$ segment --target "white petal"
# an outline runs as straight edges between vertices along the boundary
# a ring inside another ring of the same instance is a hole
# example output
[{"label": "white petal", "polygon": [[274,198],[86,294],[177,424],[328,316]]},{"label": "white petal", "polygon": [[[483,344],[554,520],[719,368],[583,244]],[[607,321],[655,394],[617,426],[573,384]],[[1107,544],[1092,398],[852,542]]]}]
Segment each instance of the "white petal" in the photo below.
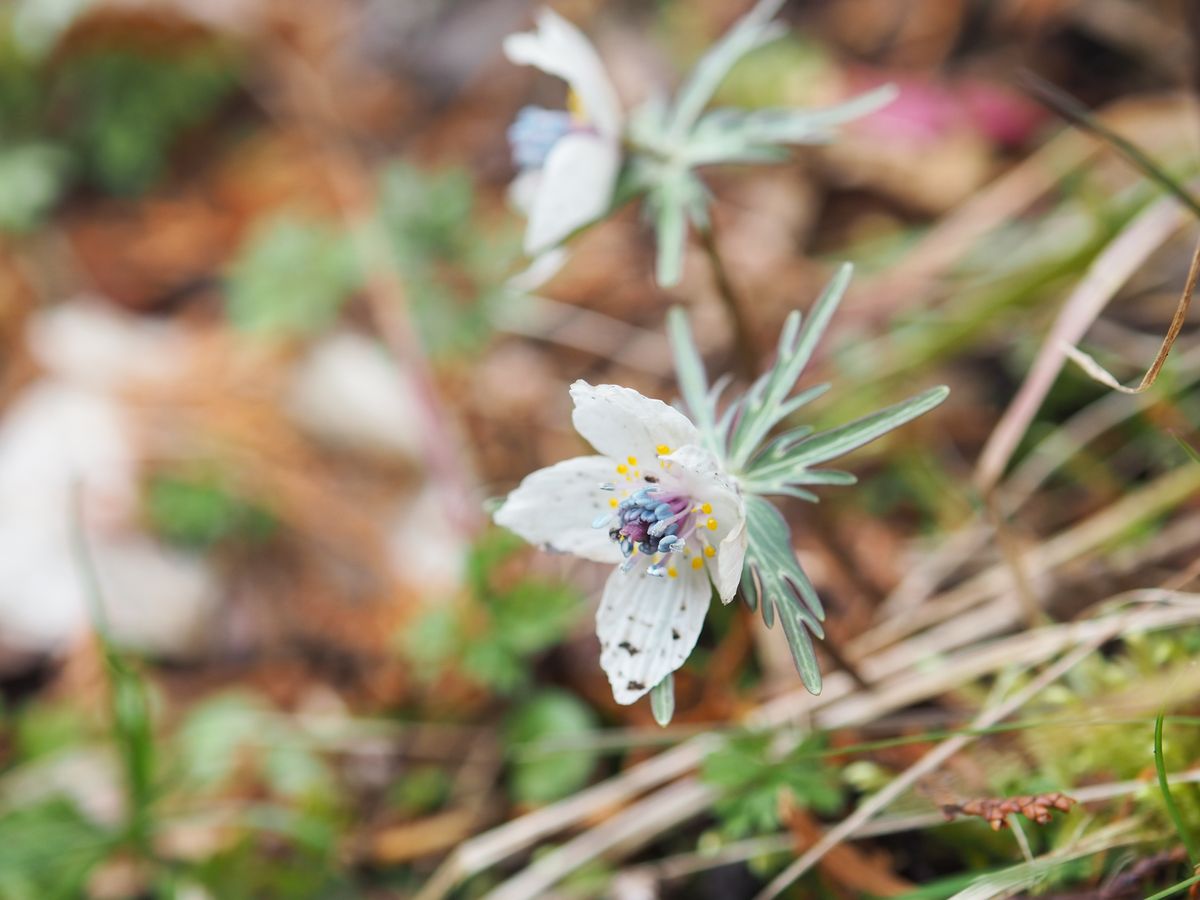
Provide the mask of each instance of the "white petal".
[{"label": "white petal", "polygon": [[706,574],[687,566],[679,566],[677,577],[655,577],[645,574],[646,562],[627,573],[617,568],[607,581],[596,619],[601,649],[600,662],[609,679],[616,701],[627,706],[645,694],[667,675],[681,666],[696,644],[711,599],[711,588]]},{"label": "white petal", "polygon": [[712,508],[710,516],[717,528],[709,530],[706,519],[698,523],[699,544],[706,539],[717,551],[714,557],[706,557],[708,570],[722,601],[727,602],[733,598],[740,583],[748,540],[745,505],[734,482],[722,469],[719,462],[711,452],[699,446],[690,445],[682,447],[662,459],[670,463],[672,475],[698,504],[709,503]]},{"label": "white petal", "polygon": [[559,552],[569,553],[599,562],[614,563],[623,559],[620,550],[608,537],[607,529],[591,527],[599,515],[612,511],[608,503],[615,495],[600,489],[600,485],[614,478],[613,463],[605,457],[593,456],[570,459],[532,473],[511,493],[494,515],[495,522],[534,544]]},{"label": "white petal", "polygon": [[535,255],[563,241],[577,229],[594,221],[610,209],[620,164],[620,148],[615,142],[588,132],[574,132],[558,140],[546,158],[530,208],[524,248],[528,255]]},{"label": "white petal", "polygon": [[520,172],[510,184],[507,194],[507,198],[512,207],[524,216],[528,217],[536,199],[542,180],[542,174],[540,169],[528,169]]},{"label": "white petal", "polygon": [[621,463],[631,456],[637,460],[636,465],[648,466],[655,463],[659,447],[665,445],[672,450],[699,441],[699,433],[693,424],[678,410],[659,400],[645,397],[635,390],[613,385],[591,385],[581,380],[571,385],[571,395],[574,401],[573,423],[577,431],[599,452]]},{"label": "white petal", "polygon": [[616,139],[621,127],[621,111],[616,93],[593,46],[575,26],[548,8],[539,13],[537,31],[510,35],[504,40],[504,50],[509,59],[516,64],[531,65],[565,80],[578,98],[589,121],[600,134]]},{"label": "white petal", "polygon": [[534,258],[526,268],[510,277],[505,283],[505,287],[521,294],[528,294],[536,291],[554,277],[566,263],[569,255],[564,247],[555,247]]}]

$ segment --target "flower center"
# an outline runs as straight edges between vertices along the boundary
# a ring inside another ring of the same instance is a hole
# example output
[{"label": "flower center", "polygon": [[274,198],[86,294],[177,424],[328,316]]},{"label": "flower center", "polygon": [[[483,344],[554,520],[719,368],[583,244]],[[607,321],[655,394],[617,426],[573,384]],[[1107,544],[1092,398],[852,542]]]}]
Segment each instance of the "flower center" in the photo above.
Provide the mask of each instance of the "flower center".
[{"label": "flower center", "polygon": [[[712,558],[717,553],[707,537],[719,527],[711,505],[697,500],[686,493],[672,488],[668,462],[660,460],[664,478],[649,474],[645,476],[646,487],[620,489],[620,499],[614,497],[608,502],[613,512],[602,514],[592,523],[595,528],[607,527],[610,539],[618,545],[626,559],[621,568],[627,571],[633,566],[639,553],[653,560],[647,571],[649,575],[676,577],[679,572],[665,559],[671,554],[681,554],[695,570],[703,568],[705,558]],[[618,464],[615,471],[626,482],[640,481],[636,458],[629,457],[627,463]],[[617,484],[605,483],[600,488],[616,493],[619,489]],[[660,454],[665,455],[669,449],[660,446]]]},{"label": "flower center", "polygon": [[527,106],[520,110],[507,132],[514,164],[519,169],[537,169],[542,167],[553,146],[576,126],[576,121],[570,112]]}]

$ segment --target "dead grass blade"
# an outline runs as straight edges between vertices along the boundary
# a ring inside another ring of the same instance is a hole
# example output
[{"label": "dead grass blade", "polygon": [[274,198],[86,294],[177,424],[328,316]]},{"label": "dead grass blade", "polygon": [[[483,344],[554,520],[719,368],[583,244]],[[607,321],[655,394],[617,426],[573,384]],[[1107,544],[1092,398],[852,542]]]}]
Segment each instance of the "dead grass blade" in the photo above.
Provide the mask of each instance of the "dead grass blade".
[{"label": "dead grass blade", "polygon": [[1092,263],[1086,275],[1065,302],[1021,387],[989,436],[976,467],[975,483],[983,493],[989,493],[997,484],[1014,452],[1060,372],[1067,357],[1066,348],[1077,343],[1118,290],[1183,223],[1184,213],[1178,202],[1171,196],[1155,203],[1141,213],[1105,247]]},{"label": "dead grass blade", "polygon": [[1153,362],[1136,387],[1128,387],[1121,384],[1091,356],[1075,347],[1069,345],[1064,348],[1065,353],[1092,378],[1112,389],[1127,394],[1139,394],[1149,389],[1155,382],[1182,328],[1190,306],[1197,281],[1200,276],[1200,240],[1198,240],[1193,254],[1184,288],[1167,332]]},{"label": "dead grass blade", "polygon": [[[688,775],[722,739],[711,733],[690,740],[581,793],[507,823],[463,843],[420,892],[417,900],[433,900],[447,896],[460,882],[535,845],[544,838],[583,822],[667,782],[675,783],[646,796],[550,852],[496,888],[491,897],[507,900],[544,896],[558,881],[597,856],[632,852],[662,832],[706,809],[716,796],[712,789]],[[914,663],[961,646],[962,633],[946,634],[946,645],[940,648],[926,641],[918,650],[901,645],[863,663],[881,686],[869,693],[858,690],[842,672],[833,674],[820,697],[800,689],[761,706],[748,723],[751,727],[772,728],[806,723],[815,728],[827,729],[860,724],[931,698],[977,678],[1018,665],[1035,666],[1073,648],[1098,646],[1118,633],[1177,626],[1200,619],[1200,597],[1155,590],[1126,595],[1127,602],[1141,605],[1093,620],[1045,627],[948,655],[940,667],[929,672]],[[999,630],[994,615],[980,622],[983,637]],[[1144,607],[1148,602],[1167,602],[1167,606]],[[799,741],[804,726],[790,739]]]},{"label": "dead grass blade", "polygon": [[[829,831],[820,841],[782,872],[757,896],[755,900],[773,900],[859,827],[884,809],[920,779],[934,771],[976,738],[972,735],[964,734],[945,740],[864,802],[848,817]],[[1067,673],[1106,641],[1122,633],[1128,625],[1129,615],[1113,617],[1104,630],[1078,646],[1035,678],[1005,701],[981,713],[971,724],[971,729],[984,729],[996,724],[1026,704],[1045,688]]]}]

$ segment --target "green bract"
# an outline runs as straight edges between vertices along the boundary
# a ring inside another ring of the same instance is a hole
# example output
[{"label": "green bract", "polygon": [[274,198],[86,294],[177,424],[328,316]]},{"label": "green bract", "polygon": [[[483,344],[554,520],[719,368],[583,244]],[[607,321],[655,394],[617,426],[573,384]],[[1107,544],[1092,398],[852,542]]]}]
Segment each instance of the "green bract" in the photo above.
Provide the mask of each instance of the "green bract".
[{"label": "green bract", "polygon": [[773,18],[784,0],[762,0],[701,58],[671,104],[655,99],[631,113],[627,136],[631,149],[620,196],[643,193],[647,196],[647,214],[655,226],[657,241],[656,278],[661,286],[673,286],[680,278],[687,222],[699,229],[708,229],[707,190],[695,171],[698,167],[716,164],[770,162],[785,158],[785,145],[822,143],[833,139],[836,127],[872,112],[892,101],[897,90],[886,85],[838,105],[822,109],[775,108],[751,110],[725,108],[704,112],[721,83],[739,60],[752,51],[781,36],[785,28]]},{"label": "green bract", "polygon": [[850,281],[852,266],[843,264],[803,322],[799,311],[793,311],[784,323],[774,365],[739,396],[720,408],[724,384],[709,385],[684,312],[676,307],[669,315],[669,329],[684,409],[700,431],[705,447],[716,456],[744,494],[749,537],[740,590],[750,609],[759,608],[768,628],[779,617],[799,672],[807,688],[817,694],[822,680],[809,633],[821,639],[824,612],[815,590],[796,559],[787,522],[765,496],[780,495],[816,502],[811,485],[851,485],[857,480],[850,473],[815,467],[852,451],[939,405],[948,394],[947,386],[934,387],[900,403],[847,424],[821,432],[802,425],[770,435],[805,404],[826,392],[826,383],[792,394]]}]

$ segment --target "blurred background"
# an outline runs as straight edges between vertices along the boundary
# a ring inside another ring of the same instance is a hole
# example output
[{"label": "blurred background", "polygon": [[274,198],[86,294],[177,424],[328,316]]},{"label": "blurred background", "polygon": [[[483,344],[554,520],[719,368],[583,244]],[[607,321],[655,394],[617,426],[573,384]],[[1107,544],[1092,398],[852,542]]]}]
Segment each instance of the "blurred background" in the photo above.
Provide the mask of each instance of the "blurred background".
[{"label": "blurred background", "polygon": [[[542,554],[487,524],[482,505],[534,469],[580,452],[566,388],[575,378],[620,383],[669,400],[675,391],[662,322],[671,303],[687,307],[712,374],[734,368],[730,336],[705,258],[692,247],[677,291],[654,287],[652,239],[633,206],[578,239],[568,265],[535,297],[504,286],[523,265],[505,128],[524,104],[561,105],[563,85],[502,58],[502,37],[529,27],[537,7],[525,0],[6,0],[0,21],[0,898],[296,898],[481,896],[563,841],[583,840],[553,889],[560,896],[747,898],[819,830],[915,757],[904,747],[866,756],[775,759],[750,737],[697,765],[704,798],[664,821],[588,843],[634,796],[663,782],[620,780],[661,748],[736,726],[756,709],[803,693],[783,639],[738,605],[713,609],[695,656],[676,677],[677,718],[661,732],[646,705],[617,707],[599,666],[591,616],[603,569]],[[902,89],[895,104],[781,165],[708,171],[721,249],[765,355],[789,309],[806,307],[842,259],[859,272],[807,383],[833,381],[817,423],[839,422],[943,382],[954,391],[945,406],[847,461],[862,483],[786,509],[802,560],[825,600],[833,644],[889,684],[918,670],[871,665],[880,649],[975,612],[974,624],[939,654],[1076,616],[1126,589],[1191,583],[1200,539],[1200,471],[1178,441],[1198,445],[1200,360],[1189,325],[1151,393],[1114,394],[1069,364],[1035,387],[1032,417],[1008,430],[998,514],[986,512],[976,463],[1063,310],[1081,304],[1083,345],[1122,380],[1135,380],[1153,359],[1184,285],[1195,228],[1152,178],[1029,93],[1030,75],[1065,90],[1182,184],[1198,175],[1193,43],[1182,0],[793,0],[783,9],[790,33],[739,64],[717,100],[746,107],[826,105],[886,81]],[[552,5],[594,39],[627,105],[667,89],[748,5],[742,0],[563,0]],[[906,801],[919,814],[957,798],[1132,777],[1153,767],[1147,736],[1112,730],[999,738]],[[1019,859],[1011,837],[969,822],[892,836],[834,860],[794,888],[796,897],[894,896]],[[1183,628],[1112,645],[1041,711],[1085,710],[1189,659],[1200,632]],[[992,673],[963,673],[868,720],[839,719],[833,747],[957,722],[986,698]],[[455,848],[540,808],[552,818],[450,860],[458,887],[431,878]],[[1180,766],[1200,752],[1190,731],[1171,746]],[[1198,686],[1193,675],[1172,696],[1185,707]]]}]

